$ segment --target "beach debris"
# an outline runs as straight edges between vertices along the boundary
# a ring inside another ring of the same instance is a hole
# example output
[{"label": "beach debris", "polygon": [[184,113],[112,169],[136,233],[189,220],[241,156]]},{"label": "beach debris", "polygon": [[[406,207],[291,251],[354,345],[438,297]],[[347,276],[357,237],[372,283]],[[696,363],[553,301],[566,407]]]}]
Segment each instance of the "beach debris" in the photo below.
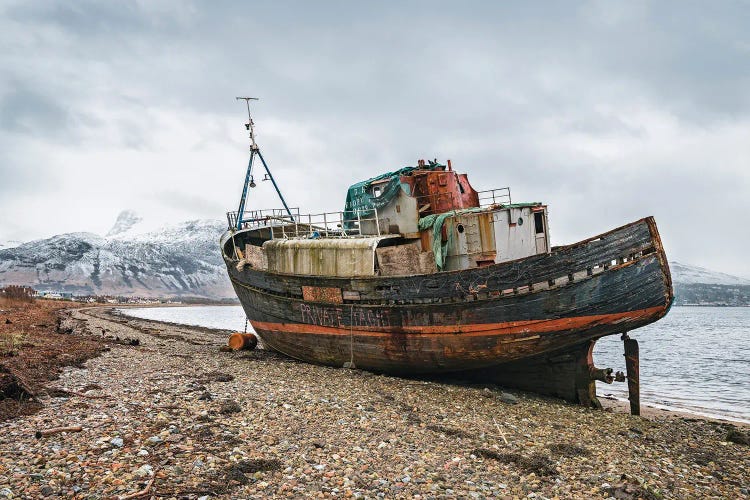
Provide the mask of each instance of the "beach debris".
[{"label": "beach debris", "polygon": [[231,334],[228,340],[228,346],[233,350],[251,350],[255,349],[258,343],[258,339],[254,334],[250,333],[241,333],[238,332]]},{"label": "beach debris", "polygon": [[509,404],[517,404],[519,401],[517,397],[512,394],[504,392],[501,392],[497,399],[499,399],[503,402]]},{"label": "beach debris", "polygon": [[38,430],[35,433],[35,437],[40,440],[42,437],[60,433],[67,432],[81,432],[83,428],[79,425],[74,426],[60,427]]},{"label": "beach debris", "polygon": [[126,495],[120,496],[118,500],[127,500],[142,497],[150,493],[154,482],[156,478],[156,474],[155,471],[151,470],[152,476],[150,480],[143,489],[133,493]]},{"label": "beach debris", "polygon": [[469,433],[457,428],[431,424],[426,426],[427,429],[449,436],[461,438],[468,438],[473,436]]},{"label": "beach debris", "polygon": [[558,455],[567,457],[586,456],[592,455],[591,453],[587,448],[575,444],[567,443],[553,443],[547,447],[553,455]]},{"label": "beach debris", "polygon": [[200,383],[221,382],[229,382],[234,380],[234,376],[230,374],[219,372],[209,372],[204,375],[204,378],[200,379]]},{"label": "beach debris", "polygon": [[1,364],[0,365],[0,400],[7,399],[15,399],[19,400],[24,399],[28,399],[34,396],[34,394],[27,384],[22,381],[19,377]]},{"label": "beach debris", "polygon": [[505,435],[502,430],[495,418],[493,415],[492,419],[501,437],[506,445],[508,444],[508,440],[506,439]]},{"label": "beach debris", "polygon": [[470,452],[474,455],[499,461],[502,463],[513,463],[526,472],[532,472],[540,476],[553,475],[557,473],[554,467],[554,462],[546,455],[539,453],[534,453],[528,456],[521,455],[520,453],[501,453],[485,448],[479,448]]},{"label": "beach debris", "polygon": [[203,401],[209,401],[213,399],[212,395],[207,391],[206,391],[199,395],[197,399]]},{"label": "beach debris", "polygon": [[738,444],[746,445],[750,445],[750,436],[746,433],[740,431],[736,429],[731,429],[727,434],[726,441],[732,442]]},{"label": "beach debris", "polygon": [[238,413],[242,411],[242,406],[237,402],[232,400],[228,400],[221,403],[219,410],[219,413],[225,415],[229,414]]}]

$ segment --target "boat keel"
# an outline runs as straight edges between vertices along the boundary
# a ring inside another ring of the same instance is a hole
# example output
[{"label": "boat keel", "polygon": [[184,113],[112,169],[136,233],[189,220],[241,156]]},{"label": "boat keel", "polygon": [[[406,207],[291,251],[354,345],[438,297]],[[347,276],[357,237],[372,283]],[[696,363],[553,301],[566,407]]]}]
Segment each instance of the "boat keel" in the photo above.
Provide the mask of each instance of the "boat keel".
[{"label": "boat keel", "polygon": [[569,348],[482,370],[470,375],[470,378],[494,383],[502,386],[561,398],[567,401],[589,407],[602,408],[596,394],[596,380],[611,383],[619,378],[620,374],[614,375],[612,368],[597,368],[593,361],[593,351],[596,340],[591,340]]}]

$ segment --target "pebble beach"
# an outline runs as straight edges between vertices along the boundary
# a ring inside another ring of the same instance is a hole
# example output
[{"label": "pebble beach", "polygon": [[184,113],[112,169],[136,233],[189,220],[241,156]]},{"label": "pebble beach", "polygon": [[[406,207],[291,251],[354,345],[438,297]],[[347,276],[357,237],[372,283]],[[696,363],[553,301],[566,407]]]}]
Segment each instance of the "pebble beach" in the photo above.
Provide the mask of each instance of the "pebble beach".
[{"label": "pebble beach", "polygon": [[[638,418],[619,412],[588,409],[556,400],[485,385],[467,385],[383,376],[357,370],[307,365],[266,350],[228,352],[221,350],[230,332],[167,324],[122,316],[107,307],[65,311],[60,343],[77,336],[106,341],[105,351],[78,367],[67,367],[39,399],[41,410],[0,423],[0,498],[310,498],[741,498],[750,496],[750,447],[747,443],[748,428],[725,422],[658,414]],[[80,430],[35,437],[36,431],[78,426]]]}]

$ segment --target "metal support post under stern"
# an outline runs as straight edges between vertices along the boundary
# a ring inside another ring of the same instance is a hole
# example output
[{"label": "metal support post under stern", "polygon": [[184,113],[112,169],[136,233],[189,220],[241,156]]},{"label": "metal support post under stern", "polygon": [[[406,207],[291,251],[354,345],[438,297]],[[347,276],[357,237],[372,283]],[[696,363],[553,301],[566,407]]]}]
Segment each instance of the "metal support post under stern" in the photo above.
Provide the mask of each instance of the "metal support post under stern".
[{"label": "metal support post under stern", "polygon": [[640,392],[639,369],[639,346],[637,340],[629,338],[626,332],[621,337],[624,343],[624,353],[626,365],[629,398],[631,413],[633,415],[640,415]]}]

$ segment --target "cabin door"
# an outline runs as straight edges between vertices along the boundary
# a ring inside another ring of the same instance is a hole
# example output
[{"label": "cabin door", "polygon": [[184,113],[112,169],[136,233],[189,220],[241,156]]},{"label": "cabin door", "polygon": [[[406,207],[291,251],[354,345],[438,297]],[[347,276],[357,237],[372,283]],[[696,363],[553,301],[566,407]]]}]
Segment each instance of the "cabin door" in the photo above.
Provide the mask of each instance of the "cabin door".
[{"label": "cabin door", "polygon": [[538,211],[534,213],[535,238],[536,248],[536,253],[539,254],[548,252],[545,211]]}]

